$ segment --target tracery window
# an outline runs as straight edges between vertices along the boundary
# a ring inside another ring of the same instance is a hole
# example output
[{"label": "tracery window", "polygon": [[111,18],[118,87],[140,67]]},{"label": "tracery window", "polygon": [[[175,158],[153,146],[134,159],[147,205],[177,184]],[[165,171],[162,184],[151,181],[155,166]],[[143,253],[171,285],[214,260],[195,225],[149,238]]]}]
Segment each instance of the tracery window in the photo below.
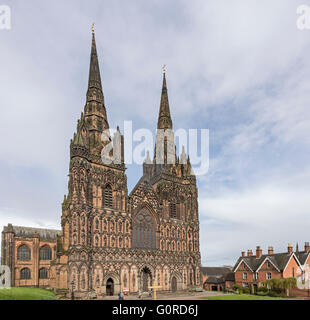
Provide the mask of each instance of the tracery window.
[{"label": "tracery window", "polygon": [[103,190],[103,199],[104,207],[110,208],[114,207],[113,206],[112,189],[110,185],[106,185],[104,189]]},{"label": "tracery window", "polygon": [[23,268],[20,273],[20,279],[31,279],[31,273],[29,268]]},{"label": "tracery window", "polygon": [[39,269],[39,279],[48,279],[48,270],[46,268],[43,268]]},{"label": "tracery window", "polygon": [[26,245],[21,245],[18,249],[17,254],[18,260],[27,261],[31,260],[31,252],[30,248]]},{"label": "tracery window", "polygon": [[52,252],[51,248],[47,245],[45,245],[40,248],[40,260],[51,260],[52,258]]},{"label": "tracery window", "polygon": [[144,207],[135,217],[133,221],[133,245],[132,243],[133,248],[139,248],[156,249],[156,225],[154,219],[149,211]]}]

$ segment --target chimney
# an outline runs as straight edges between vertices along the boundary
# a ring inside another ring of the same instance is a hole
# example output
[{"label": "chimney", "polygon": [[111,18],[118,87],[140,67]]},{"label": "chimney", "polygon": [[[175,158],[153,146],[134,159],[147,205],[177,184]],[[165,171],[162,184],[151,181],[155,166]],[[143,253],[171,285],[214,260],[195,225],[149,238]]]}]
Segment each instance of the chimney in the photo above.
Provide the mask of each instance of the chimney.
[{"label": "chimney", "polygon": [[293,251],[293,247],[292,244],[288,244],[288,252],[290,255]]},{"label": "chimney", "polygon": [[253,254],[252,250],[250,248],[247,253],[247,256],[252,256]]},{"label": "chimney", "polygon": [[307,254],[310,250],[309,242],[305,242],[305,246],[304,249],[305,247],[305,251]]},{"label": "chimney", "polygon": [[256,250],[256,258],[260,258],[262,255],[262,250],[259,245],[258,247],[257,245]]},{"label": "chimney", "polygon": [[243,257],[245,257],[245,252],[243,250],[241,253],[242,258]]},{"label": "chimney", "polygon": [[270,255],[274,254],[274,250],[272,246],[269,246],[268,249],[268,255]]}]

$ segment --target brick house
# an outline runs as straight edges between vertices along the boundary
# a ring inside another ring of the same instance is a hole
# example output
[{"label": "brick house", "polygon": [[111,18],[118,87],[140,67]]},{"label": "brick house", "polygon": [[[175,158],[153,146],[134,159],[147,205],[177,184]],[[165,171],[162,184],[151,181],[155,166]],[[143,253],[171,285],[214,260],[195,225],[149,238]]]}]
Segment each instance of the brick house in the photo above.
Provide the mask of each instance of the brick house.
[{"label": "brick house", "polygon": [[232,272],[232,268],[230,267],[201,267],[201,272],[202,278],[203,288],[208,291],[220,291],[231,290],[234,284],[235,280],[234,276],[235,276],[234,272]]},{"label": "brick house", "polygon": [[256,290],[260,286],[268,279],[277,278],[303,277],[304,270],[306,265],[309,265],[310,261],[310,247],[308,242],[306,241],[304,251],[299,252],[298,248],[294,253],[293,246],[289,244],[286,252],[282,253],[274,253],[273,247],[268,247],[268,251],[267,254],[263,254],[262,250],[258,245],[256,248],[256,254],[253,255],[252,250],[248,250],[247,255],[243,252],[237,261],[233,269],[235,276],[235,283],[244,287],[250,288],[252,292]]}]

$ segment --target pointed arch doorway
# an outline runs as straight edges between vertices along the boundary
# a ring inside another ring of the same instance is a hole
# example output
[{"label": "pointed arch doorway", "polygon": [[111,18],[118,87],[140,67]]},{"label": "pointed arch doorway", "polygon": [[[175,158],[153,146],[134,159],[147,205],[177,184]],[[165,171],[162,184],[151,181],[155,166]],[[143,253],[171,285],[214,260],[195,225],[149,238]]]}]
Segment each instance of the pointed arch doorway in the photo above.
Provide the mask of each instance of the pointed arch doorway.
[{"label": "pointed arch doorway", "polygon": [[113,296],[114,294],[114,282],[112,278],[109,278],[106,283],[106,295],[109,296]]},{"label": "pointed arch doorway", "polygon": [[141,278],[141,284],[142,292],[148,292],[149,290],[149,286],[152,286],[152,276],[151,272],[149,268],[146,267],[142,269]]},{"label": "pointed arch doorway", "polygon": [[171,288],[172,292],[176,292],[177,290],[177,280],[175,276],[173,276],[171,280]]}]

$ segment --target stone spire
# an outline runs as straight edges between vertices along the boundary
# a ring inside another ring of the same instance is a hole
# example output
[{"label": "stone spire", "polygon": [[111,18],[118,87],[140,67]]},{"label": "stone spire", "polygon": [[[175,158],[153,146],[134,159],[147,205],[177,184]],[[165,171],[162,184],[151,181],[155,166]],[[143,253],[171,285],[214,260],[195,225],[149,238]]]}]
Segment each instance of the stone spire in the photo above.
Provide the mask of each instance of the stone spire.
[{"label": "stone spire", "polygon": [[174,140],[174,136],[172,122],[170,112],[168,97],[166,79],[166,69],[164,65],[163,70],[163,82],[158,120],[156,138],[154,157],[154,164],[156,164],[155,171],[160,170],[162,165],[172,165],[176,164],[176,156]]},{"label": "stone spire", "polygon": [[172,129],[172,122],[171,118],[169,105],[167,88],[166,79],[166,70],[164,65],[163,72],[163,82],[161,98],[159,113],[157,128],[158,129]]},{"label": "stone spire", "polygon": [[94,24],[92,27],[92,42],[91,49],[90,66],[89,73],[88,90],[92,88],[95,88],[101,91],[102,94],[102,87],[100,73],[98,59],[96,45],[94,29]]},{"label": "stone spire", "polygon": [[[95,39],[94,24],[92,27],[92,39],[91,46],[90,63],[89,72],[88,87],[86,97],[86,104],[84,110],[84,119],[81,119],[86,126],[88,131],[88,138],[90,150],[90,153],[99,156],[103,146],[101,136],[104,130],[109,130],[109,126],[106,111],[102,87],[99,65]],[[110,141],[110,134],[108,131],[107,135]]]}]

